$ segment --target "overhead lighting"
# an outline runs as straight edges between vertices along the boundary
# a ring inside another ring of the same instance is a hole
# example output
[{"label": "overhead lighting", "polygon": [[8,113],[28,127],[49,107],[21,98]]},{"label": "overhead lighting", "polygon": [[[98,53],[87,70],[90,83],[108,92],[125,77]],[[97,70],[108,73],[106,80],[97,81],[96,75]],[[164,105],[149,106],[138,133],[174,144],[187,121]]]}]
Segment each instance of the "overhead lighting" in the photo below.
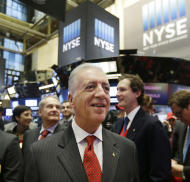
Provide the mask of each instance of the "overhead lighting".
[{"label": "overhead lighting", "polygon": [[10,86],[12,87],[8,87],[7,90],[8,94],[11,95],[16,94],[16,90],[14,86]]},{"label": "overhead lighting", "polygon": [[120,74],[108,74],[105,76],[109,79],[117,79],[122,75]]},{"label": "overhead lighting", "polygon": [[55,86],[53,85],[55,84],[48,84],[50,85],[41,86],[40,85],[39,90],[47,89]]}]

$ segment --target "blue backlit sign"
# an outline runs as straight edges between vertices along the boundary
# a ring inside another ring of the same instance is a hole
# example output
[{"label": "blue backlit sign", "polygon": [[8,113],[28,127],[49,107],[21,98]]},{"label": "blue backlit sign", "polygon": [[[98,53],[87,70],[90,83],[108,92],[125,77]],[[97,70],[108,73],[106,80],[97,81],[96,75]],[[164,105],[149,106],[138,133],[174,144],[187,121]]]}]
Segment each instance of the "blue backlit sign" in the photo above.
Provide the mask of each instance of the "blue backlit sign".
[{"label": "blue backlit sign", "polygon": [[160,26],[168,23],[174,20],[176,20],[185,16],[186,16],[186,0],[156,0],[152,1],[147,4],[143,5],[142,10],[143,23],[143,27],[144,31],[146,31],[155,28],[156,26]]},{"label": "blue backlit sign", "polygon": [[143,34],[143,50],[145,51],[151,48],[154,49],[160,46],[166,45],[187,38],[188,34],[187,22],[188,20],[186,16],[186,0],[154,0],[142,6],[142,11],[143,29],[144,33]]},{"label": "blue backlit sign", "polygon": [[75,21],[65,27],[64,26],[63,33],[63,52],[65,52],[76,47],[80,46],[80,36],[81,20],[79,19]]},{"label": "blue backlit sign", "polygon": [[95,18],[94,27],[94,32],[95,36],[94,37],[94,45],[111,52],[114,52],[114,28],[111,26],[98,19]]}]

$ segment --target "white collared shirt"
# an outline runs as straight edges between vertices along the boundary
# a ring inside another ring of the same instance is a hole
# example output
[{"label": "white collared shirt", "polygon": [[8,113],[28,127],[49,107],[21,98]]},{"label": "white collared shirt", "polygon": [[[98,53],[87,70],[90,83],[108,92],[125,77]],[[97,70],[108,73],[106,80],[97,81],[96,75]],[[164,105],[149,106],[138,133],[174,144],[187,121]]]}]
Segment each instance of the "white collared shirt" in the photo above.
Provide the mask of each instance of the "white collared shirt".
[{"label": "white collared shirt", "polygon": [[130,112],[127,116],[129,118],[129,122],[127,126],[127,129],[129,129],[135,116],[139,110],[140,108],[140,106],[137,106],[134,110]]},{"label": "white collared shirt", "polygon": [[[56,127],[57,127],[58,123],[56,123],[56,124],[52,126],[52,127],[47,129],[49,132],[47,136],[49,136],[53,134]],[[41,135],[44,130],[46,130],[43,126],[43,124],[40,131],[40,134],[38,138],[39,141],[41,136]]]},{"label": "white collared shirt", "polygon": [[[85,139],[87,136],[91,136],[92,134],[88,133],[81,128],[77,125],[74,119],[73,118],[72,126],[76,140],[80,154],[82,161],[83,161],[84,156],[84,152],[87,145],[87,143]],[[102,146],[102,140],[103,142],[102,135],[102,126],[101,124],[94,134],[93,135],[97,137],[96,138],[93,145],[94,149],[94,151],[97,157],[100,164],[102,170],[103,153]]]}]

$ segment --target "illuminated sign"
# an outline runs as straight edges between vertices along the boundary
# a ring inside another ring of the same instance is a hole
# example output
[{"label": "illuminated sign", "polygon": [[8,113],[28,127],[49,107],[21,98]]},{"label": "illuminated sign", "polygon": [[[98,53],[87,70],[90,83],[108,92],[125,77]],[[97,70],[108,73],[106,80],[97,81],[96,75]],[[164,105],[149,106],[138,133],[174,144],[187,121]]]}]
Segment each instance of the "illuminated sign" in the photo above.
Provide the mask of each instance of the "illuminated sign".
[{"label": "illuminated sign", "polygon": [[79,19],[70,24],[65,27],[64,26],[63,35],[63,52],[65,52],[76,47],[80,46],[80,32],[81,20]]},{"label": "illuminated sign", "polygon": [[114,28],[107,24],[102,21],[101,21],[97,19],[95,19],[94,28],[95,37],[94,38],[94,45],[101,48],[111,52],[114,52]]},{"label": "illuminated sign", "polygon": [[167,44],[183,39],[187,38],[188,29],[187,28],[186,6],[186,0],[156,0],[152,1],[147,4],[143,5],[142,9],[143,27],[144,32],[143,35],[143,50],[147,50],[151,48],[155,48],[159,46]]}]

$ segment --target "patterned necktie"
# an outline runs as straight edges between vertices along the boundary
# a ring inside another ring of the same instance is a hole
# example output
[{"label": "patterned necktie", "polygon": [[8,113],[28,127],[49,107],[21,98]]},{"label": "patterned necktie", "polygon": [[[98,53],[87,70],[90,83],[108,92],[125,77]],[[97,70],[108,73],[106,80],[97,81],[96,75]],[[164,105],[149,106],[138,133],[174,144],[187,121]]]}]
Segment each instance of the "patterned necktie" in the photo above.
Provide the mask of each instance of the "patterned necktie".
[{"label": "patterned necktie", "polygon": [[45,138],[49,133],[49,131],[48,130],[44,130],[41,134],[40,139],[41,140]]},{"label": "patterned necktie", "polygon": [[183,163],[185,161],[186,155],[189,147],[190,141],[190,126],[188,130],[188,134],[187,138],[186,143],[183,154]]},{"label": "patterned necktie", "polygon": [[87,136],[86,138],[88,145],[85,149],[84,154],[83,164],[88,180],[88,182],[102,182],[102,174],[100,165],[97,157],[93,149],[93,143],[95,139],[95,136]]}]

